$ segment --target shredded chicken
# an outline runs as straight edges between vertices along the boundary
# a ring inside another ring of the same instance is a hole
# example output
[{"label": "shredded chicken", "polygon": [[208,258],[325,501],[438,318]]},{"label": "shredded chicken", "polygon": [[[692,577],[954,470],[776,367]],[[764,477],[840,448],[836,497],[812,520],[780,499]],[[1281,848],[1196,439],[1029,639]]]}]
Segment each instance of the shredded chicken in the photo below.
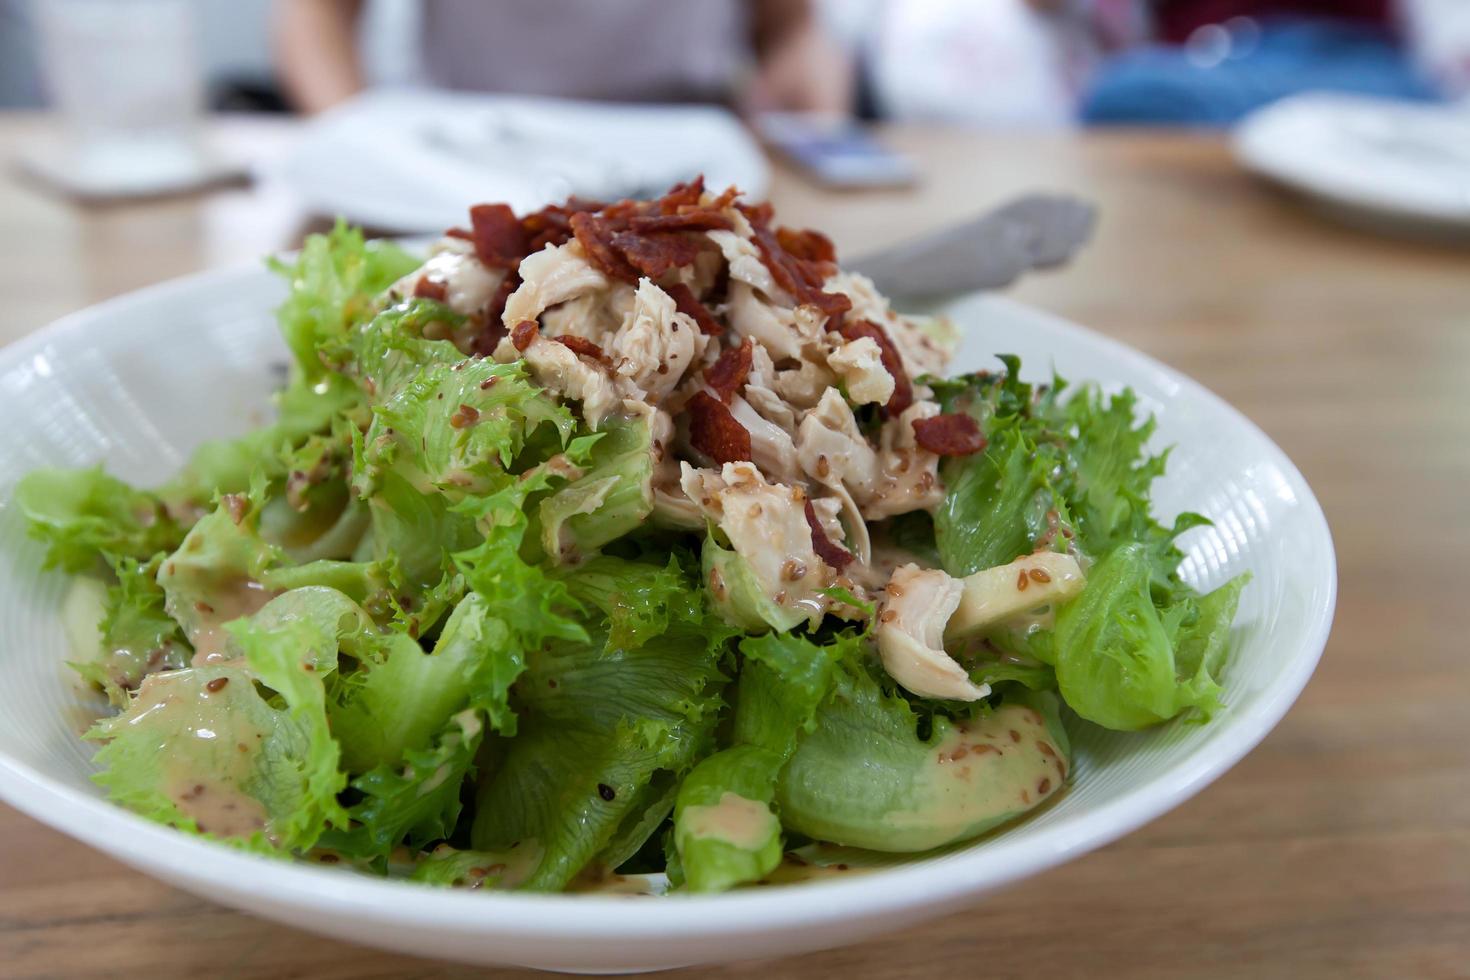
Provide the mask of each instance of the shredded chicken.
[{"label": "shredded chicken", "polygon": [[828,364],[843,381],[850,399],[857,405],[872,403],[883,404],[888,402],[895,390],[894,378],[883,366],[881,360],[881,350],[876,342],[867,336],[840,345],[828,356]]},{"label": "shredded chicken", "polygon": [[703,355],[707,340],[690,318],[676,311],[674,299],[646,278],[640,281],[632,309],[612,339],[609,352],[616,358],[616,373],[657,403],[677,386],[685,371]]},{"label": "shredded chicken", "polygon": [[960,665],[945,652],[942,641],[945,626],[960,604],[964,590],[962,583],[942,571],[909,564],[896,569],[885,591],[885,596],[878,612],[876,634],[880,656],[886,670],[893,679],[909,691],[920,696],[972,702],[990,694],[989,685],[975,685]]},{"label": "shredded chicken", "polygon": [[732,231],[717,230],[708,232],[708,236],[720,250],[728,264],[729,274],[733,284],[739,284],[758,291],[771,298],[789,299],[776,285],[769,270],[763,262],[755,245],[750,239],[748,230],[742,235]]},{"label": "shredded chicken", "polygon": [[878,460],[881,481],[870,497],[863,501],[864,513],[871,521],[917,510],[930,510],[943,501],[944,489],[938,474],[939,457],[919,447],[915,438],[913,424],[915,420],[932,417],[940,412],[939,406],[931,401],[920,401],[911,406],[898,416],[885,422],[880,434]]},{"label": "shredded chicken", "polygon": [[857,273],[839,272],[825,280],[824,289],[847,296],[854,304],[848,315],[851,319],[871,321],[884,329],[899,352],[905,370],[911,378],[926,374],[942,374],[949,353],[941,344],[910,321],[891,312],[887,299],[880,294],[870,280]]},{"label": "shredded chicken", "polygon": [[582,402],[583,415],[594,430],[621,405],[624,395],[623,389],[604,367],[591,358],[577,353],[558,341],[537,335],[524,350],[518,350],[508,337],[502,340],[493,355],[498,362],[507,363],[523,358],[532,378],[540,385],[568,399]]},{"label": "shredded chicken", "polygon": [[441,301],[453,311],[464,316],[475,316],[483,313],[499,289],[506,273],[502,270],[488,268],[476,257],[472,248],[461,239],[445,238],[420,268],[402,278],[389,289],[390,294],[401,301],[428,292],[442,295]]},{"label": "shredded chicken", "polygon": [[815,627],[831,604],[819,591],[834,583],[833,571],[816,555],[805,513],[806,495],[799,489],[769,483],[753,463],[726,463],[721,470],[695,468],[686,463],[682,467],[681,484],[686,494],[723,533],[736,554],[745,562],[764,598],[781,608],[793,610]]},{"label": "shredded chicken", "polygon": [[507,299],[502,320],[508,329],[525,320],[537,320],[546,309],[592,291],[607,289],[608,279],[589,263],[580,246],[575,241],[559,246],[549,246],[522,259],[520,265],[521,284]]}]

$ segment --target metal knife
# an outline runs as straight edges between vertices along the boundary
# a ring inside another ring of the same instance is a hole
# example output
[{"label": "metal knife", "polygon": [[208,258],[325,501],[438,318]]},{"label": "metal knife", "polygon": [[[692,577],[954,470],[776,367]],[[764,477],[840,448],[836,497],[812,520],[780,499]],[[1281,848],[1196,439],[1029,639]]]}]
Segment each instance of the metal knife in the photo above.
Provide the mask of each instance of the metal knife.
[{"label": "metal knife", "polygon": [[930,234],[842,263],[843,267],[869,276],[882,294],[909,299],[926,299],[1004,287],[1032,269],[1051,268],[1065,263],[1090,239],[1096,223],[1096,210],[1091,204],[1069,195],[1027,194],[987,213]]}]

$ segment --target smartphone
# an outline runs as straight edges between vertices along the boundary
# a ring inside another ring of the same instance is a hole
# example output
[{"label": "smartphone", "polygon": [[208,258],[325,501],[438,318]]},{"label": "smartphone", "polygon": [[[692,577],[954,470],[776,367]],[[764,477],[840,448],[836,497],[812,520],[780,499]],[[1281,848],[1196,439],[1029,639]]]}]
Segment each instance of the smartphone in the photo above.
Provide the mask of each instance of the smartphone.
[{"label": "smartphone", "polygon": [[825,186],[840,189],[865,189],[909,186],[917,181],[917,170],[909,158],[882,145],[863,127],[851,119],[816,114],[772,113],[759,116],[756,127],[761,138],[775,150]]}]

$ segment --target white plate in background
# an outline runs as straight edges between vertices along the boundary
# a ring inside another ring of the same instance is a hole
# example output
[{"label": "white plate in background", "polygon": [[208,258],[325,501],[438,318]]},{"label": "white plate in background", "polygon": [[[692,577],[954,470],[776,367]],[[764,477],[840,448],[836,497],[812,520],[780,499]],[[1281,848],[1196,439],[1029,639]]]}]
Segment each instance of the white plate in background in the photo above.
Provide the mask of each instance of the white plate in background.
[{"label": "white plate in background", "polygon": [[1112,841],[1179,805],[1234,765],[1279,722],[1310,677],[1326,641],[1335,601],[1336,575],[1332,543],[1321,509],[1297,469],[1257,427],[1194,381],[1115,341],[1004,299],[980,295],[948,309],[966,335],[955,369],[993,368],[992,351],[1020,353],[1030,377],[1094,378],[1136,389],[1144,407],[1158,415],[1158,445],[1176,445],[1155,500],[1165,518],[1183,509],[1202,511],[1216,523],[1183,537],[1185,578],[1205,590],[1250,570],[1224,681],[1226,707],[1209,725],[1173,724],[1147,733],[1115,733],[1076,726],[1074,783],[1053,805],[965,848],[870,873],[797,885],[663,899],[459,891],[371,878],[350,871],[262,858],[160,826],[106,802],[91,780],[93,747],[77,738],[79,720],[61,611],[67,578],[41,569],[42,550],[8,502],[13,483],[34,466],[104,464],[123,479],[161,482],[202,439],[240,434],[265,420],[276,365],[287,360],[270,312],[283,296],[282,283],[254,265],[177,280],[87,309],[0,351],[0,642],[0,798],[45,823],[160,879],[224,904],[301,928],[384,948],[469,962],[594,972],[623,972],[792,954],[850,943],[925,921]]},{"label": "white plate in background", "polygon": [[757,143],[733,114],[721,108],[696,106],[639,106],[530,97],[406,90],[367,93],[309,122],[299,144],[279,173],[311,210],[388,232],[437,232],[463,222],[467,207],[479,202],[506,202],[521,214],[573,195],[603,200],[657,196],[674,183],[704,173],[709,187],[737,186],[753,199],[765,195],[769,169]]},{"label": "white plate in background", "polygon": [[1235,155],[1247,169],[1301,192],[1359,224],[1368,223],[1389,231],[1415,230],[1470,235],[1470,105],[1438,105],[1329,93],[1307,93],[1282,100],[1248,116],[1234,134]]}]

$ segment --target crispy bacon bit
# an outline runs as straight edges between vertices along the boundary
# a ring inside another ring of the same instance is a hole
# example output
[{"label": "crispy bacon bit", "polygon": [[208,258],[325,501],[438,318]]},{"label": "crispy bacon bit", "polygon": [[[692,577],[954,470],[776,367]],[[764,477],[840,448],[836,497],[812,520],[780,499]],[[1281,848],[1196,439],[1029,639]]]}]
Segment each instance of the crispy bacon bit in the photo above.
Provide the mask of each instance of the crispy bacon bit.
[{"label": "crispy bacon bit", "polygon": [[677,310],[693,319],[703,334],[714,336],[723,335],[724,328],[707,308],[697,299],[689,286],[683,283],[676,283],[665,290],[675,301]]},{"label": "crispy bacon bit", "polygon": [[660,214],[675,214],[683,207],[699,205],[704,193],[704,176],[700,174],[690,181],[677,183],[655,203]]},{"label": "crispy bacon bit", "polygon": [[[828,263],[805,259],[789,252],[769,226],[772,213],[769,204],[750,206],[738,205],[752,225],[753,238],[762,259],[777,285],[793,296],[800,304],[816,306],[828,316],[827,330],[840,329],[844,314],[851,309],[851,301],[846,295],[826,292],[822,287],[830,270]],[[802,240],[800,248],[813,251],[820,250],[822,246]]]},{"label": "crispy bacon bit", "polygon": [[643,275],[656,279],[660,277],[670,269],[691,265],[701,250],[701,240],[681,234],[662,234],[644,235],[631,232],[619,232],[611,236],[611,244],[633,268]]},{"label": "crispy bacon bit", "polygon": [[747,336],[739,346],[725,349],[713,363],[704,372],[705,383],[718,394],[723,403],[728,404],[733,396],[744,387],[753,362],[753,343]]},{"label": "crispy bacon bit", "polygon": [[469,405],[461,403],[449,421],[453,428],[460,429],[472,426],[479,420],[480,411]]},{"label": "crispy bacon bit", "polygon": [[568,348],[578,355],[588,357],[604,364],[608,363],[608,359],[602,348],[592,341],[582,337],[573,335],[566,335],[550,338]]},{"label": "crispy bacon bit", "polygon": [[489,268],[513,268],[526,253],[526,238],[519,220],[507,204],[481,204],[470,208],[473,241],[477,257]]},{"label": "crispy bacon bit", "polygon": [[776,228],[776,239],[780,246],[793,256],[803,261],[836,264],[836,248],[828,237],[815,230],[809,229],[793,229],[785,226]]},{"label": "crispy bacon bit", "polygon": [[524,352],[536,338],[539,334],[539,327],[535,321],[522,320],[509,332],[512,343],[518,351]]},{"label": "crispy bacon bit", "polygon": [[813,550],[824,562],[840,572],[848,564],[854,560],[854,555],[829,539],[815,511],[811,499],[806,498],[804,508],[805,516],[811,532]]},{"label": "crispy bacon bit", "polygon": [[987,441],[975,419],[971,415],[960,413],[950,413],[922,419],[916,419],[913,423],[915,439],[919,446],[928,451],[943,456],[964,456],[971,455],[984,449]]},{"label": "crispy bacon bit", "polygon": [[425,275],[419,279],[415,286],[413,295],[417,298],[429,299],[441,303],[445,302],[447,298],[447,284],[442,280],[432,279]]},{"label": "crispy bacon bit", "polygon": [[636,284],[639,278],[638,270],[631,265],[614,246],[612,240],[615,229],[614,225],[605,217],[584,212],[573,214],[570,218],[570,226],[576,238],[586,253],[591,264],[609,277]]},{"label": "crispy bacon bit", "polygon": [[773,207],[767,200],[756,204],[740,204],[739,207],[753,226],[768,226],[775,215]]},{"label": "crispy bacon bit", "polygon": [[693,447],[719,464],[751,460],[751,435],[732,415],[725,405],[704,391],[698,391],[685,406],[689,416],[690,443]]},{"label": "crispy bacon bit", "polygon": [[889,416],[895,416],[901,413],[913,403],[912,385],[902,365],[901,357],[884,329],[872,321],[845,322],[841,328],[841,336],[850,341],[865,337],[873,339],[880,349],[882,367],[893,377],[895,385],[893,394],[885,407],[885,413]]},{"label": "crispy bacon bit", "polygon": [[502,338],[506,337],[506,330],[503,323],[503,313],[508,297],[522,282],[516,270],[509,270],[483,312],[484,321],[479,333],[475,336],[471,344],[471,353],[481,356],[490,356]]},{"label": "crispy bacon bit", "polygon": [[444,237],[455,238],[469,241],[473,241],[473,237],[469,230],[457,227],[451,227],[444,232]]},{"label": "crispy bacon bit", "polygon": [[728,217],[716,210],[702,207],[685,209],[676,214],[634,215],[629,220],[629,225],[632,230],[643,233],[678,231],[687,231],[730,230],[734,225]]}]

